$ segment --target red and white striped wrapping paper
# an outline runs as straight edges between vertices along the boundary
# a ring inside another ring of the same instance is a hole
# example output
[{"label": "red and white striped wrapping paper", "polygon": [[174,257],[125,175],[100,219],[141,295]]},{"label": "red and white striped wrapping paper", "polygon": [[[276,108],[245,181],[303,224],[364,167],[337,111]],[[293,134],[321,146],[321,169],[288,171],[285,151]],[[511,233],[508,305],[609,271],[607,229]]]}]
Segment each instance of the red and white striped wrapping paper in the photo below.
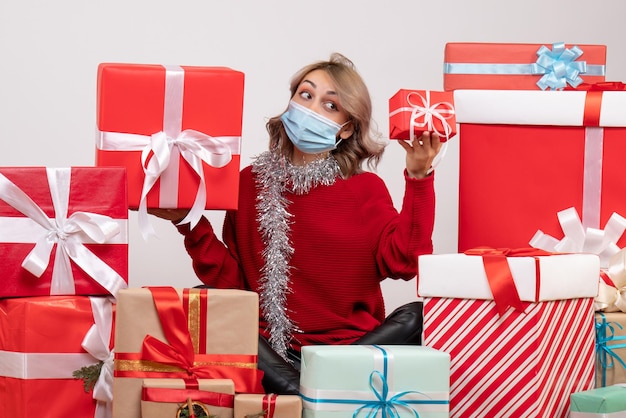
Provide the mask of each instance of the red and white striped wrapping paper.
[{"label": "red and white striped wrapping paper", "polygon": [[[420,257],[419,294],[424,297],[424,314],[423,344],[451,354],[450,386],[450,417],[512,417],[567,417],[570,393],[592,389],[594,384],[594,337],[593,300],[598,261],[587,255],[578,255],[588,260],[578,259],[576,255],[541,257],[518,257],[514,260],[509,259],[524,311],[520,312],[510,308],[500,317],[495,303],[489,295],[480,295],[481,288],[489,292],[484,271],[479,266],[480,256],[455,255],[434,255]],[[468,289],[473,298],[462,298],[450,295],[463,290]],[[562,259],[564,274],[558,280],[560,259]],[[546,269],[542,269],[542,259],[550,259]]]}]

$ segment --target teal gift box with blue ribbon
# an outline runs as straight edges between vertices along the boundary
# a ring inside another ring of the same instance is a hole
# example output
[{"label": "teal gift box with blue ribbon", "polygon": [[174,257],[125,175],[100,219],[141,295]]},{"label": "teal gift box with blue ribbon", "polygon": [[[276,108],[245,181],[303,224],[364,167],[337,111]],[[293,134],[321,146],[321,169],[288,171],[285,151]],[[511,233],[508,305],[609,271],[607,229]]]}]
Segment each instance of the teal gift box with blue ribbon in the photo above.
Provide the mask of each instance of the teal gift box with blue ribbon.
[{"label": "teal gift box with blue ribbon", "polygon": [[626,313],[622,312],[595,312],[596,330],[596,387],[604,387],[619,383],[626,384]]},{"label": "teal gift box with blue ribbon", "polygon": [[462,43],[454,42],[446,44],[444,54],[444,90],[449,91],[462,89],[509,90],[560,90],[566,87],[576,87],[582,83],[596,83],[605,81],[606,45],[576,45],[557,42],[550,44],[498,43]]},{"label": "teal gift box with blue ribbon", "polygon": [[387,417],[400,418],[449,418],[449,382],[450,354],[429,347],[402,345],[393,346],[363,345],[341,345],[339,346],[306,346],[302,348],[302,355],[300,389],[303,402],[303,418]]},{"label": "teal gift box with blue ribbon", "polygon": [[621,384],[574,393],[570,396],[570,413],[569,418],[626,418],[626,385]]}]

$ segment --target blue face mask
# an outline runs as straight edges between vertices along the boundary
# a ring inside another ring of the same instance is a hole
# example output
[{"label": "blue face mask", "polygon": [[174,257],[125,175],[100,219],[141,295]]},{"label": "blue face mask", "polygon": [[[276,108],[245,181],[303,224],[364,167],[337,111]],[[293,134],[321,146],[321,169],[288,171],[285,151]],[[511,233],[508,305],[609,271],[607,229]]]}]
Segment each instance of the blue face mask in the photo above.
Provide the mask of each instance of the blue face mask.
[{"label": "blue face mask", "polygon": [[337,135],[343,125],[341,125],[291,100],[288,109],[281,117],[286,133],[292,142],[300,151],[310,154],[315,154],[328,151],[335,149],[338,144]]}]

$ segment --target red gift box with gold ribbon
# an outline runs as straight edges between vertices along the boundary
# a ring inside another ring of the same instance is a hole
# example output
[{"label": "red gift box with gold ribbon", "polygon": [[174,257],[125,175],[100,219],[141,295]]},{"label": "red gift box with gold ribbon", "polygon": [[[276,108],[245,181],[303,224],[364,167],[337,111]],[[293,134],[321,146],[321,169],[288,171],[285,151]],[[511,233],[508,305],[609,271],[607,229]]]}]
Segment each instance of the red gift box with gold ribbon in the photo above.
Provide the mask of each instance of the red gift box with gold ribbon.
[{"label": "red gift box with gold ribbon", "polygon": [[258,341],[258,295],[253,292],[231,289],[176,289],[169,287],[150,287],[137,289],[123,289],[118,295],[115,349],[115,366],[113,392],[114,399],[113,416],[119,418],[137,418],[141,416],[140,405],[143,379],[152,378],[195,379],[233,379],[236,392],[263,393],[260,381],[263,373],[257,369]]},{"label": "red gift box with gold ribbon", "polygon": [[195,225],[204,209],[236,209],[238,204],[240,156],[244,83],[244,73],[225,67],[212,67],[103,63],[98,66],[96,166],[125,166],[128,171],[128,202],[131,209],[139,209],[140,224],[147,225],[144,217],[146,208],[186,208],[192,210],[189,220]]},{"label": "red gift box with gold ribbon", "polygon": [[576,252],[591,251],[601,256],[603,267],[608,258],[626,244],[626,237],[623,233],[626,226],[626,195],[623,191],[623,157],[626,153],[626,94],[622,83],[602,83],[593,87],[582,84],[577,90],[547,91],[461,90],[454,91],[459,131],[460,152],[459,185],[459,252],[478,246],[505,247],[527,247],[533,238],[552,245],[551,251]]},{"label": "red gift box with gold ribbon", "polygon": [[0,253],[2,260],[0,267],[0,297],[51,295],[116,295],[119,290],[128,286],[128,212],[126,196],[126,174],[123,168],[74,167],[62,168],[34,167],[1,167],[0,172]]},{"label": "red gift box with gold ribbon", "polygon": [[566,418],[568,412],[569,394],[594,387],[595,338],[593,298],[596,294],[599,257],[593,254],[555,254],[532,248],[509,249],[481,247],[457,254],[424,255],[418,258],[418,294],[423,297],[423,315],[424,319],[422,344],[450,354],[450,417],[503,416]]},{"label": "red gift box with gold ribbon", "polygon": [[509,90],[554,90],[577,86],[581,83],[595,83],[605,81],[606,45],[577,45],[560,42],[549,44],[507,43],[480,43],[452,42],[445,45],[444,56],[444,90],[449,91],[463,89]]},{"label": "red gift box with gold ribbon", "polygon": [[[0,299],[0,415],[4,417],[50,416],[61,417],[79,416],[84,418],[110,416],[113,359],[111,353],[114,306],[109,297],[61,296],[37,296],[29,297]],[[74,373],[84,367],[93,367],[101,362],[102,366],[100,375],[93,375],[98,379],[93,390],[85,391],[83,381],[74,377]]]}]

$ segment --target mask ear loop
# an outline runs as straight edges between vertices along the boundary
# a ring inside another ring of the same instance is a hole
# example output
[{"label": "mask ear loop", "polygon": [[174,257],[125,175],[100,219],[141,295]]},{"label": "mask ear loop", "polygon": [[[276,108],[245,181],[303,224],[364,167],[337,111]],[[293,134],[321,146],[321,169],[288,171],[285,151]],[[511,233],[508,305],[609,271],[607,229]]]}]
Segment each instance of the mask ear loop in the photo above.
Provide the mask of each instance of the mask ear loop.
[{"label": "mask ear loop", "polygon": [[[347,120],[347,121],[340,125],[337,135],[338,139],[335,144],[335,149],[342,143],[343,139],[339,135],[341,131],[341,129],[347,125],[352,122],[352,119]],[[354,134],[354,129],[353,132],[351,136]]]}]

